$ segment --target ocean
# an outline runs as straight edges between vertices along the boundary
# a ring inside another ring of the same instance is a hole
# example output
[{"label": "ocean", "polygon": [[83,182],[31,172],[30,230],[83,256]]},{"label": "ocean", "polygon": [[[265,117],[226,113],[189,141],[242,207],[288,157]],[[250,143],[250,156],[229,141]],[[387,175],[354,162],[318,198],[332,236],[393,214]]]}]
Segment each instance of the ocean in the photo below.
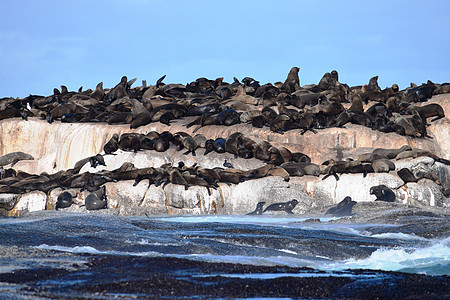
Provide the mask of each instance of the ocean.
[{"label": "ocean", "polygon": [[375,223],[336,217],[292,215],[274,215],[132,216],[126,217],[105,213],[73,213],[57,211],[41,211],[16,218],[0,217],[0,299],[149,299],[160,298],[197,299],[225,298],[254,299],[301,299],[393,299],[421,297],[442,299],[450,296],[450,224],[448,217],[408,211]]}]

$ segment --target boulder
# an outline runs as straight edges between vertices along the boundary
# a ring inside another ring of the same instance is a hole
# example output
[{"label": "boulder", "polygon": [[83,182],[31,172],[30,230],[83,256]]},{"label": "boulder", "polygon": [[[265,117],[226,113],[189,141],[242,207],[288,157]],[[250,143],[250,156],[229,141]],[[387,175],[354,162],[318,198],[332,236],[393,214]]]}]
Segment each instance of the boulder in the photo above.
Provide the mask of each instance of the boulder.
[{"label": "boulder", "polygon": [[8,216],[20,216],[24,214],[24,213],[38,211],[46,209],[47,200],[47,196],[44,192],[38,191],[35,191],[20,195],[19,199],[16,204],[14,208],[8,212]]}]

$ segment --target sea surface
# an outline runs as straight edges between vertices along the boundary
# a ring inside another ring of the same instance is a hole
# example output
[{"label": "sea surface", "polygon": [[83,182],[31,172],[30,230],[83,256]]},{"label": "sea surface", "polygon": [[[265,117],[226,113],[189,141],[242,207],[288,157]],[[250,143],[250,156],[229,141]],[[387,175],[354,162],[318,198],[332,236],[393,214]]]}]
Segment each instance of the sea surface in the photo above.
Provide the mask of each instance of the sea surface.
[{"label": "sea surface", "polygon": [[[384,280],[403,277],[419,285],[422,280],[430,280],[433,290],[442,289],[439,295],[449,295],[450,255],[450,225],[447,219],[440,220],[440,231],[425,230],[421,223],[395,224],[358,223],[348,219],[342,223],[338,218],[290,215],[232,216],[158,216],[126,217],[104,214],[86,214],[45,211],[18,218],[0,218],[0,299],[92,299],[215,298],[219,282],[223,290],[223,298],[284,298],[311,297],[296,290],[289,291],[285,288],[308,281],[307,293],[317,285],[317,293],[310,296],[317,298],[358,298],[358,294],[345,291],[344,287],[349,284],[370,288],[370,282],[378,289]],[[336,279],[336,288],[322,294],[320,288]],[[252,284],[261,287],[262,293],[252,290]]]}]

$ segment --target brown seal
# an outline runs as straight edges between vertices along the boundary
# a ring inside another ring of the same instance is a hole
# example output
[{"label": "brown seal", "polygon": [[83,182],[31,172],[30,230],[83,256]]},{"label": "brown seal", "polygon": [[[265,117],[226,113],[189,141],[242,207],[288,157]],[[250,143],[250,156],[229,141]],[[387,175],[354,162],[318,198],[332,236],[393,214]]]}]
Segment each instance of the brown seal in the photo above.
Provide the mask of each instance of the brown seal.
[{"label": "brown seal", "polygon": [[116,152],[119,148],[118,144],[119,142],[119,135],[116,133],[114,133],[110,140],[105,144],[103,148],[105,155],[108,154],[113,154],[113,152]]},{"label": "brown seal", "polygon": [[296,87],[300,87],[300,82],[298,74],[300,69],[301,68],[296,67],[292,67],[288,74],[288,75],[281,88],[281,90],[287,91],[290,93],[295,92],[296,88]]},{"label": "brown seal", "polygon": [[392,170],[395,170],[395,164],[389,160],[384,158],[380,159],[378,159],[372,162],[372,166],[375,173],[387,173]]},{"label": "brown seal", "polygon": [[400,153],[404,151],[411,151],[412,149],[409,145],[405,145],[400,148],[396,149],[390,149],[378,148],[372,151],[374,152],[371,153],[377,154],[388,159],[392,159],[394,158]]},{"label": "brown seal", "polygon": [[445,117],[444,111],[441,105],[434,103],[425,105],[421,106],[411,106],[413,105],[408,106],[407,111],[408,113],[412,113],[413,111],[417,111],[417,112],[423,121],[424,122],[426,122],[427,118],[435,116],[437,117],[433,119],[432,118],[431,122],[435,121],[441,118]]}]

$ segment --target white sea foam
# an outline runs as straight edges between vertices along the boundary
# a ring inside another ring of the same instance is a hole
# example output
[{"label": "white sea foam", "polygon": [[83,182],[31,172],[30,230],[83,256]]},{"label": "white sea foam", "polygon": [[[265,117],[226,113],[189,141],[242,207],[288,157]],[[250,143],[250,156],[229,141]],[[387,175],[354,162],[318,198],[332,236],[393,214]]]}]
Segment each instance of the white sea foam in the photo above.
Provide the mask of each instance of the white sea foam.
[{"label": "white sea foam", "polygon": [[360,274],[356,275],[348,273],[328,273],[306,272],[300,273],[257,273],[235,274],[213,274],[195,275],[192,277],[213,277],[218,276],[230,278],[255,279],[272,279],[288,277],[304,278],[319,277],[355,277],[362,278],[360,277],[373,278],[379,275],[369,275],[371,274],[362,275]]},{"label": "white sea foam", "polygon": [[397,233],[384,233],[380,234],[374,234],[370,236],[376,238],[391,239],[410,240],[428,240],[424,238],[413,234]]},{"label": "white sea foam", "polygon": [[80,246],[70,247],[55,245],[52,246],[44,244],[34,247],[36,248],[46,250],[51,250],[65,252],[82,254],[86,254],[113,255],[136,256],[152,256],[150,257],[164,256],[163,254],[153,251],[136,252],[120,251],[109,250],[103,251],[97,250],[96,248],[88,246]]},{"label": "white sea foam", "polygon": [[35,248],[46,250],[52,250],[64,252],[77,253],[83,253],[98,254],[102,254],[102,252],[92,247],[88,246],[81,246],[69,247],[56,245],[50,246],[52,245],[41,244],[43,245],[36,246]]},{"label": "white sea foam", "polygon": [[[157,220],[172,222],[189,223],[205,223],[218,222],[222,223],[243,224],[256,224],[275,225],[295,223],[302,222],[306,220],[311,219],[306,217],[303,218],[295,217],[288,215],[260,215],[256,216],[238,215],[209,215],[205,216],[182,216],[170,217],[154,218]],[[316,219],[318,219],[322,222],[326,222],[339,219],[340,218],[334,217],[321,217]]]},{"label": "white sea foam", "polygon": [[375,251],[368,257],[364,259],[349,259],[345,261],[334,264],[330,264],[327,266],[322,266],[328,269],[338,270],[349,269],[367,269],[391,271],[399,271],[421,273],[432,275],[450,275],[450,238],[446,238],[428,247],[422,248],[405,248],[401,247],[391,248],[382,248]]}]

